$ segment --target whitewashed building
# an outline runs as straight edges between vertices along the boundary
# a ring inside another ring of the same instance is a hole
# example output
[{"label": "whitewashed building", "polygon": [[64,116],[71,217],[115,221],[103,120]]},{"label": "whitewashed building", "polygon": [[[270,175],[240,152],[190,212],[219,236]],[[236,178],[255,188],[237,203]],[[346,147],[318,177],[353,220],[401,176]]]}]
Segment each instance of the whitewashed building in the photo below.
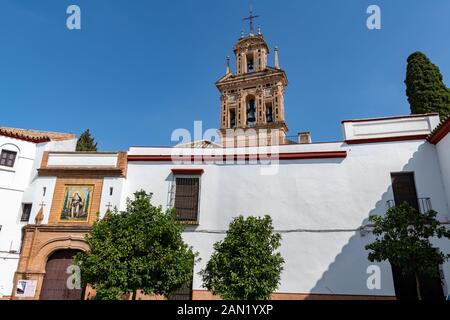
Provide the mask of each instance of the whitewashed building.
[{"label": "whitewashed building", "polygon": [[[267,65],[269,49],[262,35],[251,34],[238,40],[234,48],[237,71],[233,74],[228,62],[225,76],[216,83],[221,95],[219,132],[223,145],[206,141],[199,141],[174,147],[130,147],[127,152],[109,153],[78,153],[46,148],[48,152],[29,155],[28,171],[20,186],[8,187],[19,190],[13,200],[14,191],[3,191],[1,201],[10,200],[9,207],[2,214],[0,239],[5,258],[11,256],[11,240],[20,252],[20,261],[6,262],[1,266],[0,282],[14,299],[62,299],[91,298],[90,293],[66,289],[63,275],[75,252],[89,249],[83,237],[90,230],[92,223],[114,207],[125,210],[126,198],[141,189],[153,193],[153,204],[176,209],[179,219],[186,224],[184,240],[200,253],[201,261],[194,267],[192,288],[184,294],[191,299],[215,299],[203,286],[198,272],[205,266],[213,249],[213,243],[222,239],[231,220],[238,215],[272,216],[276,230],[282,234],[281,253],[285,260],[280,286],[273,295],[273,299],[391,299],[404,296],[410,282],[402,277],[387,263],[374,264],[380,269],[381,284],[378,289],[367,285],[368,271],[374,270],[367,258],[366,245],[374,240],[368,219],[371,214],[383,215],[390,206],[406,201],[422,211],[433,209],[439,212],[438,219],[447,226],[450,220],[450,120],[440,122],[438,114],[430,114],[342,121],[342,140],[338,142],[313,143],[308,133],[299,134],[297,142],[289,139],[284,109],[284,92],[288,83],[286,74],[280,67],[276,49],[273,68]],[[450,288],[450,263],[439,266],[441,278],[423,280],[427,297],[445,296]],[[31,204],[29,224],[20,223],[20,205],[25,202]],[[434,240],[435,246],[450,254],[450,240]],[[68,140],[67,151],[73,151],[73,140]]]},{"label": "whitewashed building", "polygon": [[[367,287],[367,268],[373,264],[368,261],[365,246],[374,240],[369,227],[368,217],[372,214],[384,214],[389,207],[404,200],[409,201],[410,193],[415,193],[414,200],[421,211],[433,209],[439,212],[439,220],[444,223],[450,223],[448,177],[449,166],[447,144],[449,123],[435,132],[447,132],[445,138],[437,142],[431,132],[439,125],[439,116],[432,114],[424,115],[344,121],[342,125],[344,137],[342,142],[297,144],[279,146],[277,167],[273,175],[264,173],[265,164],[237,164],[234,160],[229,164],[216,164],[222,153],[247,154],[257,154],[258,147],[251,151],[240,149],[220,149],[212,159],[209,148],[203,164],[176,164],[172,163],[173,151],[169,148],[131,147],[128,153],[128,166],[125,193],[130,197],[134,191],[141,189],[152,192],[155,203],[167,207],[176,206],[176,181],[186,184],[187,179],[198,179],[198,209],[193,217],[182,217],[194,224],[184,234],[186,241],[199,251],[202,260],[194,269],[193,298],[212,298],[204,288],[198,273],[205,265],[212,251],[213,243],[220,240],[232,219],[239,215],[271,215],[276,228],[283,236],[281,252],[286,261],[278,293],[273,296],[280,299],[367,297],[395,297],[394,279],[389,263],[381,263],[381,288],[373,291]],[[444,294],[450,284],[450,263],[441,266]],[[450,240],[435,241],[444,252],[450,253]],[[185,150],[184,154],[201,153],[198,149]]]},{"label": "whitewashed building", "polygon": [[0,208],[0,296],[10,296],[12,291],[14,273],[17,267],[21,242],[21,228],[29,222],[30,214],[37,211],[38,203],[33,204],[35,196],[33,186],[37,178],[37,169],[40,165],[43,153],[47,151],[75,151],[76,139],[75,135],[32,130],[28,130],[2,127],[0,131]]},{"label": "whitewashed building", "polygon": [[[2,214],[2,232],[3,257],[16,256],[7,244],[20,240],[20,229],[25,223],[20,223],[21,203],[30,203],[32,208],[24,239],[28,243],[37,228],[39,233],[35,240],[35,249],[28,264],[29,254],[24,255],[27,245],[22,245],[23,270],[19,267],[15,280],[26,274],[31,278],[40,272],[42,277],[36,288],[42,290],[49,255],[62,250],[87,250],[83,238],[98,211],[101,218],[109,208],[116,207],[124,210],[126,197],[141,189],[153,193],[153,203],[168,208],[177,206],[177,194],[189,186],[194,204],[191,211],[180,211],[180,218],[188,224],[183,238],[199,252],[202,260],[195,267],[191,294],[193,299],[208,299],[213,297],[203,287],[198,273],[204,266],[212,252],[213,243],[222,239],[230,221],[238,215],[271,215],[276,229],[283,237],[281,252],[286,261],[279,288],[274,295],[275,299],[393,298],[396,294],[393,274],[389,263],[381,263],[381,289],[367,288],[367,269],[370,265],[364,246],[374,240],[367,223],[370,214],[384,214],[390,206],[409,197],[412,191],[420,210],[434,209],[439,212],[439,220],[446,225],[450,222],[449,201],[450,163],[449,158],[450,120],[439,125],[438,115],[431,114],[399,117],[346,121],[342,123],[344,137],[341,142],[280,145],[275,153],[270,154],[273,163],[250,163],[253,154],[265,161],[267,150],[257,153],[262,148],[191,148],[131,147],[126,154],[47,152],[34,180],[31,188],[25,185],[9,214],[14,217],[9,224]],[[65,186],[80,185],[94,185],[91,215],[85,222],[66,222],[58,218]],[[12,287],[12,277],[18,260],[2,260],[1,280],[4,286]],[[442,277],[442,292],[446,294],[450,285],[450,264],[440,266]],[[443,252],[450,253],[450,240],[442,240],[434,242]],[[192,163],[190,155],[196,154],[196,160],[202,159],[201,163]],[[34,191],[27,198],[23,197],[27,189]],[[41,207],[42,221],[36,222]],[[183,154],[182,163],[175,155]],[[34,298],[39,298],[40,291],[36,290]],[[12,231],[3,233],[8,225]],[[8,195],[1,199],[13,199]]]}]

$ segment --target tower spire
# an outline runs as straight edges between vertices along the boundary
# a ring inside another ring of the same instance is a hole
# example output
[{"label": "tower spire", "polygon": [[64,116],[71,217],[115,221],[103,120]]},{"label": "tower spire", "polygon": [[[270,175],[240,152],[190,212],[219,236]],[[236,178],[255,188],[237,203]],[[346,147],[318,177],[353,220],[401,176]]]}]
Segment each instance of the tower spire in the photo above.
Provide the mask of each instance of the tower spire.
[{"label": "tower spire", "polygon": [[279,47],[275,46],[274,53],[274,66],[276,69],[280,69],[279,63],[278,48]]},{"label": "tower spire", "polygon": [[226,61],[226,74],[229,75],[227,74],[231,73],[230,68],[230,58],[231,57],[227,56]]}]

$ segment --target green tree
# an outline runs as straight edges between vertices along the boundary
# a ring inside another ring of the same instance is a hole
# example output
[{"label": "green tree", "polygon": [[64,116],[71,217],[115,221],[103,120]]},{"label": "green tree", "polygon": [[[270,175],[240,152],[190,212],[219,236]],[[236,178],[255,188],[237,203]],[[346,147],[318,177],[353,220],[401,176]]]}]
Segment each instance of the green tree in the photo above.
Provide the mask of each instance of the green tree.
[{"label": "green tree", "polygon": [[411,114],[418,114],[434,112],[438,112],[442,118],[450,114],[450,90],[445,85],[443,81],[443,77],[438,67],[431,62],[426,55],[420,52],[415,52],[408,57],[407,62],[407,70],[405,83],[406,85],[406,92],[411,109]]},{"label": "green tree", "polygon": [[420,290],[419,275],[438,276],[437,266],[449,259],[450,255],[446,255],[433,246],[429,239],[435,237],[440,238],[445,237],[450,238],[450,233],[436,218],[438,212],[432,211],[423,214],[406,203],[405,203],[388,210],[385,216],[371,216],[370,220],[374,222],[374,227],[373,232],[376,237],[376,241],[366,246],[366,250],[372,250],[368,255],[368,259],[373,262],[378,262],[387,260],[401,272],[406,275],[413,275],[416,280],[416,287],[418,300],[422,299]]},{"label": "green tree", "polygon": [[93,137],[92,137],[89,129],[86,129],[80,136],[77,142],[76,149],[76,151],[97,151],[97,143],[95,142]]},{"label": "green tree", "polygon": [[90,247],[90,251],[77,254],[75,258],[76,263],[80,266],[83,285],[91,284],[97,290],[97,299],[119,299],[122,294],[131,294],[135,300],[137,290],[141,290],[146,294],[157,294],[167,296],[191,280],[196,256],[191,247],[184,243],[182,237],[183,226],[177,221],[173,210],[163,211],[161,207],[156,207],[151,204],[151,195],[143,191],[139,191],[134,194],[134,200],[127,199],[127,209],[123,212],[114,211],[110,213],[102,220],[95,223],[91,232],[86,236],[86,240]]},{"label": "green tree", "polygon": [[270,298],[271,294],[278,287],[284,260],[277,250],[280,246],[281,235],[274,232],[270,215],[263,218],[253,217],[246,218],[239,216],[232,221],[227,232],[225,239],[214,244],[214,252],[206,266],[201,272],[203,278],[204,286],[214,294],[218,295],[227,300],[265,300]]}]

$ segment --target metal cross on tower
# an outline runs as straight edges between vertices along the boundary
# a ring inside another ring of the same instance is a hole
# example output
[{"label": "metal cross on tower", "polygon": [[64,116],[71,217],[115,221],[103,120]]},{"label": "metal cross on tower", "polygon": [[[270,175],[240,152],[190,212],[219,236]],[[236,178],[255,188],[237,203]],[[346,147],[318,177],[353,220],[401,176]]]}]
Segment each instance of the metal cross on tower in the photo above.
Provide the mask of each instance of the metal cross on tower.
[{"label": "metal cross on tower", "polygon": [[254,35],[254,29],[253,20],[256,18],[261,17],[257,15],[253,15],[253,10],[251,7],[250,12],[250,13],[249,17],[244,18],[243,21],[249,20],[250,24],[250,34],[253,35]]}]

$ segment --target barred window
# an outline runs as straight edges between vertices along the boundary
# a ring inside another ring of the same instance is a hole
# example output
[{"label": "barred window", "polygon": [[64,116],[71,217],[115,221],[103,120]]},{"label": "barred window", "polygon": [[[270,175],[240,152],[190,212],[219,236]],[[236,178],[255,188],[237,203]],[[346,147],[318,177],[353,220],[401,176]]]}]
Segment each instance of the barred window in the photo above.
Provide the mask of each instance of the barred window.
[{"label": "barred window", "polygon": [[192,279],[191,281],[184,285],[180,288],[169,295],[169,300],[192,300]]},{"label": "barred window", "polygon": [[182,221],[191,222],[198,222],[199,191],[200,183],[200,177],[184,177],[180,176],[175,178],[175,200],[174,206],[177,216],[178,220]]},{"label": "barred window", "polygon": [[30,203],[23,203],[22,205],[22,209],[21,222],[28,222],[30,217],[32,206],[32,204]]},{"label": "barred window", "polygon": [[3,166],[10,167],[14,167],[15,159],[16,161],[17,152],[7,150],[3,150],[1,151],[0,160],[0,165]]}]

